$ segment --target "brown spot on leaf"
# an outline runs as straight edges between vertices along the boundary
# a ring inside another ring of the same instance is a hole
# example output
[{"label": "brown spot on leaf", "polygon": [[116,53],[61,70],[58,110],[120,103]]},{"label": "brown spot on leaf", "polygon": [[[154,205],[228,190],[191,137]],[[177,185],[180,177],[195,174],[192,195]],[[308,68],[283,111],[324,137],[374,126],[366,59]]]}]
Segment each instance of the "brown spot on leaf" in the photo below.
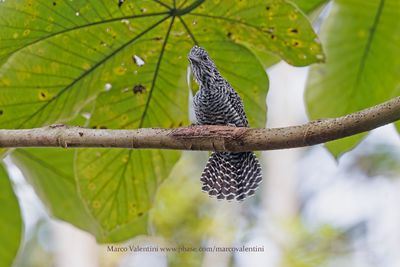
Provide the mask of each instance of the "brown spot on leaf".
[{"label": "brown spot on leaf", "polygon": [[0,110],[0,115],[3,115],[3,110]]},{"label": "brown spot on leaf", "polygon": [[297,34],[298,33],[298,29],[294,28],[290,29],[290,32],[293,33]]},{"label": "brown spot on leaf", "polygon": [[143,84],[137,84],[139,85],[135,85],[133,88],[133,93],[135,94],[139,94],[137,93],[141,94],[145,92],[146,90],[145,86],[141,85]]},{"label": "brown spot on leaf", "polygon": [[40,90],[38,93],[38,97],[40,101],[42,101],[47,100],[48,96],[48,92],[45,90]]}]

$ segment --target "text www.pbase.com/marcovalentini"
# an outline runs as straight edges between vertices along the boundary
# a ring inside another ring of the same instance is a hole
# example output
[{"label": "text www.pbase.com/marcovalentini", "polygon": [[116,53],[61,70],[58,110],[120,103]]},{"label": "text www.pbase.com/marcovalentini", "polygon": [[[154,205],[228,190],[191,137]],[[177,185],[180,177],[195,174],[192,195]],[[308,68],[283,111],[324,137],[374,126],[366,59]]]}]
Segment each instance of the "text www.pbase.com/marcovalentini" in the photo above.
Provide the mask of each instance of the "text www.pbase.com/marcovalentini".
[{"label": "text www.pbase.com/marcovalentini", "polygon": [[150,246],[146,246],[132,245],[123,246],[107,245],[107,252],[168,252],[176,253],[195,252],[230,252],[228,253],[235,252],[264,252],[264,246],[251,246],[229,247],[221,247],[217,246],[201,247],[188,247],[184,246],[174,247]]}]

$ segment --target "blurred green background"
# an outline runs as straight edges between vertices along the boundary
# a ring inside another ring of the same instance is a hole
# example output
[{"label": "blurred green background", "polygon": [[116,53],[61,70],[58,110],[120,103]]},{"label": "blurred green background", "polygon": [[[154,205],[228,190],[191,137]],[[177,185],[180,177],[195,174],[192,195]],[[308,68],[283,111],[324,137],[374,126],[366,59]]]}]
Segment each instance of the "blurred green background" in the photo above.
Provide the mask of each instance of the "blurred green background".
[{"label": "blurred green background", "polygon": [[[189,125],[193,118],[191,99],[197,88],[188,75],[187,52],[196,43],[206,48],[223,75],[241,95],[251,127],[277,127],[300,124],[312,119],[341,116],[382,102],[400,94],[400,41],[400,3],[396,0],[345,0],[195,1],[140,1],[126,0],[119,6],[117,1],[21,1],[0,1],[0,128],[13,129],[38,127],[55,123],[63,123],[94,128],[128,129],[144,127],[176,127]],[[375,130],[370,134],[361,134],[315,147],[262,153],[264,182],[254,197],[241,203],[217,201],[202,193],[199,179],[209,153],[150,150],[104,149],[23,149],[1,150],[3,165],[0,171],[2,213],[0,251],[0,266],[148,266],[400,266],[400,213],[394,204],[398,202],[399,146],[398,123]],[[242,252],[240,248],[257,250]]]}]

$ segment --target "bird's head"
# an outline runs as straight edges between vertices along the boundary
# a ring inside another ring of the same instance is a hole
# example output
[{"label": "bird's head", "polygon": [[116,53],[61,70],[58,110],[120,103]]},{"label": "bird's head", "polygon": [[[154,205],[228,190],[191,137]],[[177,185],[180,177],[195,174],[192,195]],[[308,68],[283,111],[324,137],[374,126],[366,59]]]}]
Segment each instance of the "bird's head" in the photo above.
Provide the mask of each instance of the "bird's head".
[{"label": "bird's head", "polygon": [[206,80],[214,80],[220,75],[214,63],[208,54],[206,50],[196,45],[193,46],[188,55],[188,57],[194,77],[199,84],[205,83]]}]

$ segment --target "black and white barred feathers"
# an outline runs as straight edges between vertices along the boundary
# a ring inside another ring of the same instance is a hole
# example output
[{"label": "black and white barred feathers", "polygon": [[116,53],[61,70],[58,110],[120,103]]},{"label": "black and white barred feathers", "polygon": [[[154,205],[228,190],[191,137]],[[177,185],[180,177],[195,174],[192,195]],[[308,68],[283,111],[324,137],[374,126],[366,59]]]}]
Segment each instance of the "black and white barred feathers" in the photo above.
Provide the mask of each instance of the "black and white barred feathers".
[{"label": "black and white barred feathers", "polygon": [[[207,125],[234,125],[238,127],[248,127],[248,122],[244,110],[242,100],[232,87],[221,75],[206,51],[202,47],[194,46],[191,50],[188,56],[193,74],[199,85],[200,89],[194,97],[194,107],[197,123]],[[236,200],[240,201],[254,194],[258,186],[262,179],[261,167],[254,153],[252,152],[233,153],[227,152],[213,152],[210,157],[202,174],[201,181],[203,185],[202,189],[210,195],[219,199]]]}]

